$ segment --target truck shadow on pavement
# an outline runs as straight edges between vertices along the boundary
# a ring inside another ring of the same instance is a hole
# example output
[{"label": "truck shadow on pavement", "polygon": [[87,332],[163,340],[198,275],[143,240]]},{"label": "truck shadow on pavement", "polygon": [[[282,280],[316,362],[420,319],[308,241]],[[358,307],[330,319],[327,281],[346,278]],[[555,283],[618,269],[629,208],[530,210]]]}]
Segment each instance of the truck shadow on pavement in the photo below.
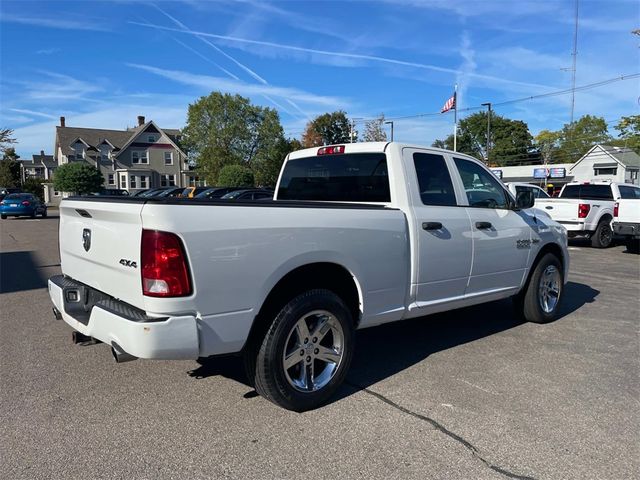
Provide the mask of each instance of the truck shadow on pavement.
[{"label": "truck shadow on pavement", "polygon": [[34,260],[33,252],[27,251],[15,251],[11,252],[0,252],[0,293],[18,292],[18,291],[39,289],[47,286],[47,282],[40,270],[43,267],[38,267]]},{"label": "truck shadow on pavement", "polygon": [[[396,374],[422,361],[434,353],[468,343],[516,327],[525,323],[514,311],[510,299],[484,304],[366,329],[357,332],[355,355],[345,383],[331,401],[335,402],[369,386]],[[200,379],[220,375],[250,386],[243,370],[241,358],[236,357],[199,359],[201,366],[189,372],[190,376]],[[587,303],[592,303],[600,292],[584,284],[569,281],[565,287],[559,318],[553,323],[558,322]],[[251,398],[257,395],[253,391],[249,391],[244,398]]]}]

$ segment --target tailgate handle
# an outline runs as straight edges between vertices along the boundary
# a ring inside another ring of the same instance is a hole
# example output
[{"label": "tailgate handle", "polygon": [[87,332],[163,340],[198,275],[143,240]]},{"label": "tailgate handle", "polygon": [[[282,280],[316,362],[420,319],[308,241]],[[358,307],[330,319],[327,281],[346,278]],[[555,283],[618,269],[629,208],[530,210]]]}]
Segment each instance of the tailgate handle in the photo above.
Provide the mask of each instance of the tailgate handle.
[{"label": "tailgate handle", "polygon": [[83,209],[76,209],[76,212],[81,216],[87,218],[92,218],[91,214],[87,211]]},{"label": "tailgate handle", "polygon": [[425,230],[441,230],[443,227],[442,223],[438,222],[423,222],[421,227]]},{"label": "tailgate handle", "polygon": [[492,228],[492,224],[489,222],[476,222],[475,225],[477,229],[490,229]]}]

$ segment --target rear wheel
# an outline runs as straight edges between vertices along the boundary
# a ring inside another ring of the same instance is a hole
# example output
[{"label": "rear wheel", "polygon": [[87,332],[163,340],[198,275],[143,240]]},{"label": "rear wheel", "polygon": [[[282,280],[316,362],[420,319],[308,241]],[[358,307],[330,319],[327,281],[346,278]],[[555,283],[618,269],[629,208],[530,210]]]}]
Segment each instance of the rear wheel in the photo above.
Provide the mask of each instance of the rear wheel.
[{"label": "rear wheel", "polygon": [[603,219],[598,225],[596,230],[591,237],[591,243],[592,247],[599,248],[605,248],[609,247],[612,243],[613,239],[613,232],[609,221]]},{"label": "rear wheel", "polygon": [[270,326],[257,350],[246,352],[245,362],[249,378],[259,394],[281,407],[296,411],[303,411],[315,408],[327,401],[344,380],[352,358],[354,347],[354,329],[352,316],[340,297],[330,291],[317,289],[305,292],[287,303],[280,311]]},{"label": "rear wheel", "polygon": [[2,219],[7,219],[7,215],[3,214],[1,214],[0,217]]},{"label": "rear wheel", "polygon": [[557,313],[562,294],[563,286],[563,273],[562,266],[559,260],[555,255],[548,253],[543,256],[537,264],[531,277],[523,293],[516,298],[516,306],[525,319],[525,320],[536,323],[546,323],[552,321],[557,317]]},{"label": "rear wheel", "polygon": [[47,210],[46,208],[44,209],[43,210],[41,214],[42,218],[46,218],[47,216]]}]

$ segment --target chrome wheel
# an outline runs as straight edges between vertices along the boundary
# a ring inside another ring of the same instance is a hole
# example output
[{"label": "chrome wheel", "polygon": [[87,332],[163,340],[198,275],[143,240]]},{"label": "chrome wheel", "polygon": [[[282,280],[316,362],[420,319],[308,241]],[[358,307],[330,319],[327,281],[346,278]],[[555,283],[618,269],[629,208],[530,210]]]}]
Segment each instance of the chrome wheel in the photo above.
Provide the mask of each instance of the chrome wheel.
[{"label": "chrome wheel", "polygon": [[540,277],[538,292],[538,297],[540,306],[545,313],[548,314],[552,313],[555,309],[559,300],[561,284],[561,279],[559,270],[553,265],[548,265],[545,269]]},{"label": "chrome wheel", "polygon": [[336,373],[342,361],[344,354],[344,333],[339,321],[332,313],[324,310],[315,310],[306,314],[295,323],[286,340],[282,360],[286,379],[293,388],[302,392],[313,392],[321,389],[329,383]]}]

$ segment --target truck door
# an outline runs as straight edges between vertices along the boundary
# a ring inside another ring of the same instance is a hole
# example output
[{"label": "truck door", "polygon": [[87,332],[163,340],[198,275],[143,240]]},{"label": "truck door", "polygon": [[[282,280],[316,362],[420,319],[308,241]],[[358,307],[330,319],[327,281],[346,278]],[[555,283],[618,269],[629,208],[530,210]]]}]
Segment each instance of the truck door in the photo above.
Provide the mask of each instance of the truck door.
[{"label": "truck door", "polygon": [[466,294],[493,293],[520,287],[527,267],[532,240],[531,236],[530,215],[523,211],[512,210],[510,198],[506,190],[491,172],[477,162],[467,159],[453,157],[467,198],[468,205],[466,209],[472,224],[473,254],[473,264]]},{"label": "truck door", "polygon": [[463,296],[468,282],[472,261],[471,223],[464,207],[459,208],[450,170],[453,166],[441,153],[405,148],[403,152],[404,165],[408,176],[416,175],[417,183],[409,181],[408,186],[414,219],[411,226],[413,270],[412,277],[412,290],[415,300],[415,307],[420,309]]}]

